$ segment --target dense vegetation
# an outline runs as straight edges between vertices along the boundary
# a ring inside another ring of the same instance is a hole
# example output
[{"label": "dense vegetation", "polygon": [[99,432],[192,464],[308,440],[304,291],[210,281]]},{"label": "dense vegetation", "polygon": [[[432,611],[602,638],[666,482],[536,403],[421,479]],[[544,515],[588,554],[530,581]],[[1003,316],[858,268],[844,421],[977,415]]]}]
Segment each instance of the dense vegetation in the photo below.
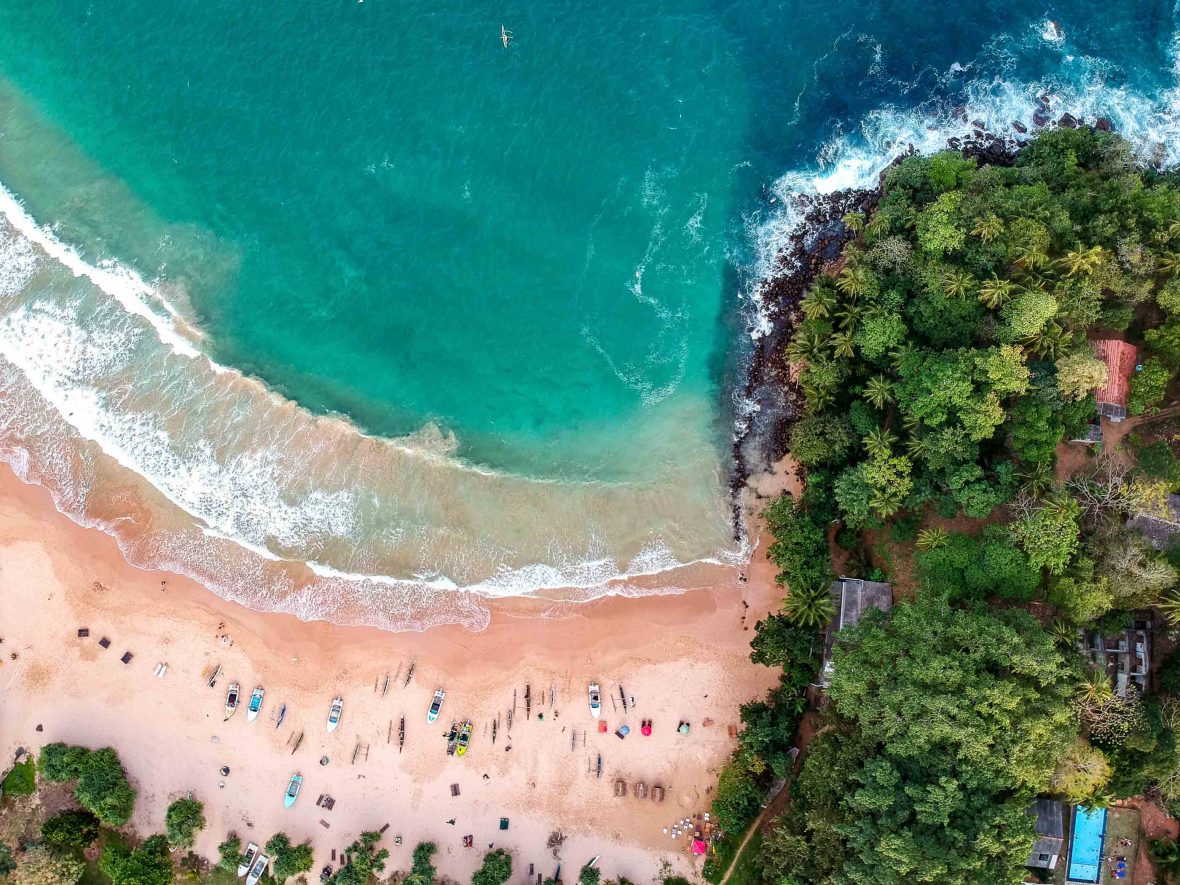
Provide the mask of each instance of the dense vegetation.
[{"label": "dense vegetation", "polygon": [[59,782],[76,781],[75,797],[82,808],[93,812],[103,824],[122,827],[130,818],[135,799],[135,792],[130,785],[116,751],[109,747],[92,751],[82,747],[54,743],[43,748],[39,763],[41,775],[50,781]]},{"label": "dense vegetation", "polygon": [[[1073,459],[1069,471],[1057,462],[1062,443],[1084,435],[1108,371],[1091,341],[1116,337],[1140,346],[1140,367],[1131,380],[1128,412],[1147,417],[1163,409],[1180,360],[1180,193],[1171,177],[1138,169],[1125,143],[1108,132],[1045,130],[1006,166],[984,166],[958,152],[909,157],[887,170],[872,213],[846,216],[843,255],[809,287],[787,357],[797,365],[807,408],[792,430],[791,451],[808,475],[804,495],[772,502],[765,515],[775,543],[768,550],[788,591],[782,613],[759,624],[752,659],[788,668],[783,681],[808,681],[819,631],[835,614],[829,592],[835,551],[843,574],[893,582],[898,605],[838,634],[829,697],[786,808],[763,835],[756,861],[765,885],[1020,882],[1033,837],[1028,807],[1039,794],[1087,804],[1149,792],[1180,805],[1180,659],[1163,669],[1160,694],[1117,693],[1107,672],[1091,668],[1075,646],[1081,630],[1119,631],[1144,607],[1171,623],[1180,620],[1179,553],[1150,545],[1128,522],[1133,515],[1166,516],[1166,494],[1180,489],[1180,465],[1168,435]],[[725,830],[739,833],[759,808],[765,777],[736,790],[726,779],[744,758],[771,770],[796,732],[792,720],[764,740],[756,717],[745,718],[742,747],[722,778],[715,809]]]}]

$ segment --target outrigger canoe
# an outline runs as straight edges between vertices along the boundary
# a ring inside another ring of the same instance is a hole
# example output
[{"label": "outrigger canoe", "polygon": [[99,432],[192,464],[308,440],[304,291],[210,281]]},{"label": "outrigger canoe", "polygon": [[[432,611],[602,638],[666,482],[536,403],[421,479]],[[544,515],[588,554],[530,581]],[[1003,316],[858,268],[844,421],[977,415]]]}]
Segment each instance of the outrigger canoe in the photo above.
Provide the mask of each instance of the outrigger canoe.
[{"label": "outrigger canoe", "polygon": [[234,713],[239,705],[240,697],[240,685],[235,682],[230,684],[227,692],[225,704],[225,719],[228,720]]},{"label": "outrigger canoe", "polygon": [[256,719],[261,708],[264,696],[264,690],[261,686],[254,688],[248,705],[247,714],[248,721],[252,721]]},{"label": "outrigger canoe", "polygon": [[453,720],[447,738],[447,755],[455,755],[459,738],[459,727],[456,721]]},{"label": "outrigger canoe", "polygon": [[246,878],[246,885],[256,885],[265,873],[270,861],[269,857],[265,855],[259,855],[255,861]]},{"label": "outrigger canoe", "polygon": [[237,876],[240,878],[246,876],[251,870],[253,863],[259,852],[259,845],[250,841],[246,847],[245,851],[240,860],[237,870]]},{"label": "outrigger canoe", "polygon": [[465,754],[468,748],[473,728],[470,720],[466,720],[458,737],[458,741],[456,751],[456,755],[461,757]]},{"label": "outrigger canoe", "polygon": [[343,704],[342,698],[336,697],[332,703],[327,721],[327,732],[331,733],[335,731],[341,719]]},{"label": "outrigger canoe", "polygon": [[597,683],[590,683],[588,688],[590,712],[593,718],[599,719],[601,711],[601,699],[600,688]]},{"label": "outrigger canoe", "polygon": [[435,693],[427,715],[427,719],[428,723],[432,723],[437,720],[445,695],[445,691],[438,689]]},{"label": "outrigger canoe", "polygon": [[284,721],[287,708],[286,704],[283,704],[280,710],[277,721],[276,726],[276,730],[281,727]]},{"label": "outrigger canoe", "polygon": [[296,773],[292,775],[284,800],[284,804],[286,808],[291,808],[295,803],[301,788],[302,780],[302,774]]}]

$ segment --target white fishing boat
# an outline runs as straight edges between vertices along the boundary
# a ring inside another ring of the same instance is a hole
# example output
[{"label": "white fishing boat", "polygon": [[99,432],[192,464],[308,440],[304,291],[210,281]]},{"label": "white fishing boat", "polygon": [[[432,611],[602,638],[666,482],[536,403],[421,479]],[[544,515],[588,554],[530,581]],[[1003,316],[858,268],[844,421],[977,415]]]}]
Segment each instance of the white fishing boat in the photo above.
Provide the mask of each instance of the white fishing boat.
[{"label": "white fishing boat", "polygon": [[250,841],[246,847],[245,851],[240,860],[237,870],[237,876],[240,878],[246,876],[250,871],[259,851],[259,845]]},{"label": "white fishing boat", "polygon": [[254,689],[251,696],[247,711],[248,722],[256,719],[261,708],[264,696],[264,689],[260,686]]},{"label": "white fishing boat", "polygon": [[256,885],[265,873],[269,864],[270,860],[268,856],[260,854],[255,861],[246,878],[246,885]]},{"label": "white fishing boat", "polygon": [[592,717],[596,719],[600,718],[601,710],[601,699],[600,686],[596,683],[590,683],[588,687],[589,703],[590,710]]},{"label": "white fishing boat", "polygon": [[437,720],[446,692],[440,689],[435,692],[429,709],[427,719],[428,723],[433,723]]},{"label": "white fishing boat", "polygon": [[327,732],[331,733],[335,731],[340,721],[342,715],[343,701],[341,697],[336,697],[332,702],[327,721]]},{"label": "white fishing boat", "polygon": [[296,773],[292,775],[285,797],[284,802],[285,808],[291,808],[295,803],[302,785],[302,774]]},{"label": "white fishing boat", "polygon": [[240,685],[235,682],[230,684],[227,692],[225,704],[225,719],[228,720],[234,713],[239,705],[240,697]]}]

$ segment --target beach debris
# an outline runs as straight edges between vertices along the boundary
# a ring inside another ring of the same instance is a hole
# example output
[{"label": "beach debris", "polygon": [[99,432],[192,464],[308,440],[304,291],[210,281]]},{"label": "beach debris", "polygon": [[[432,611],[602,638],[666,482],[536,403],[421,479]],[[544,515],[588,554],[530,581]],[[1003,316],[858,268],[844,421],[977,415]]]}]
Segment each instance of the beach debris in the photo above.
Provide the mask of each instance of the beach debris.
[{"label": "beach debris", "polygon": [[292,755],[298,750],[302,742],[304,735],[305,734],[301,731],[295,739],[293,748],[292,749]]},{"label": "beach debris", "polygon": [[526,684],[524,698],[526,713],[526,720],[531,718],[531,685]]},{"label": "beach debris", "polygon": [[559,830],[555,830],[550,833],[547,840],[547,848],[551,850],[552,854],[555,859],[559,859],[559,853],[567,837]]},{"label": "beach debris", "polygon": [[408,687],[414,675],[415,670],[416,666],[416,661],[411,661],[411,663],[403,684],[403,688]]},{"label": "beach debris", "polygon": [[401,753],[404,747],[405,737],[405,719],[404,715],[400,718],[399,729],[399,754]]},{"label": "beach debris", "polygon": [[319,823],[319,824],[325,828],[330,828],[330,824],[326,821],[320,818]]},{"label": "beach debris", "polygon": [[386,673],[384,681],[382,688],[381,695],[384,698],[387,694],[389,688],[390,682],[390,677],[388,673]]},{"label": "beach debris", "polygon": [[498,717],[491,723],[491,741],[494,746],[496,740],[498,728]]},{"label": "beach debris", "polygon": [[387,731],[387,744],[391,743],[392,735],[392,720],[389,720]]},{"label": "beach debris", "polygon": [[602,774],[603,766],[603,762],[602,755],[598,753],[597,757],[596,774],[596,779],[600,779]]},{"label": "beach debris", "polygon": [[219,663],[213,667],[211,675],[208,675],[207,682],[207,687],[214,688],[222,672],[222,665]]},{"label": "beach debris", "polygon": [[359,737],[358,737],[355,745],[350,764],[355,764],[358,757],[363,755],[363,761],[368,761],[369,755],[369,743],[362,744]]},{"label": "beach debris", "polygon": [[619,689],[619,694],[622,704],[624,712],[628,712],[628,704],[626,695],[625,695],[623,687],[620,684]]}]

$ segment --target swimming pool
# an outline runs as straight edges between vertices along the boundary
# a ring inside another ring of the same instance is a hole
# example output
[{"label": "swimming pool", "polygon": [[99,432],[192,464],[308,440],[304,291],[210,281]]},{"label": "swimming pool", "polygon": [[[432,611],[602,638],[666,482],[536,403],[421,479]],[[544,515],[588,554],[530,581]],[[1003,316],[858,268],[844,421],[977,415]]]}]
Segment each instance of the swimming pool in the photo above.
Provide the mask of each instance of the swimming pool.
[{"label": "swimming pool", "polygon": [[1107,813],[1105,808],[1087,809],[1075,805],[1073,812],[1073,821],[1067,877],[1067,882],[1090,883],[1097,883],[1100,877],[1102,852],[1106,827]]}]

